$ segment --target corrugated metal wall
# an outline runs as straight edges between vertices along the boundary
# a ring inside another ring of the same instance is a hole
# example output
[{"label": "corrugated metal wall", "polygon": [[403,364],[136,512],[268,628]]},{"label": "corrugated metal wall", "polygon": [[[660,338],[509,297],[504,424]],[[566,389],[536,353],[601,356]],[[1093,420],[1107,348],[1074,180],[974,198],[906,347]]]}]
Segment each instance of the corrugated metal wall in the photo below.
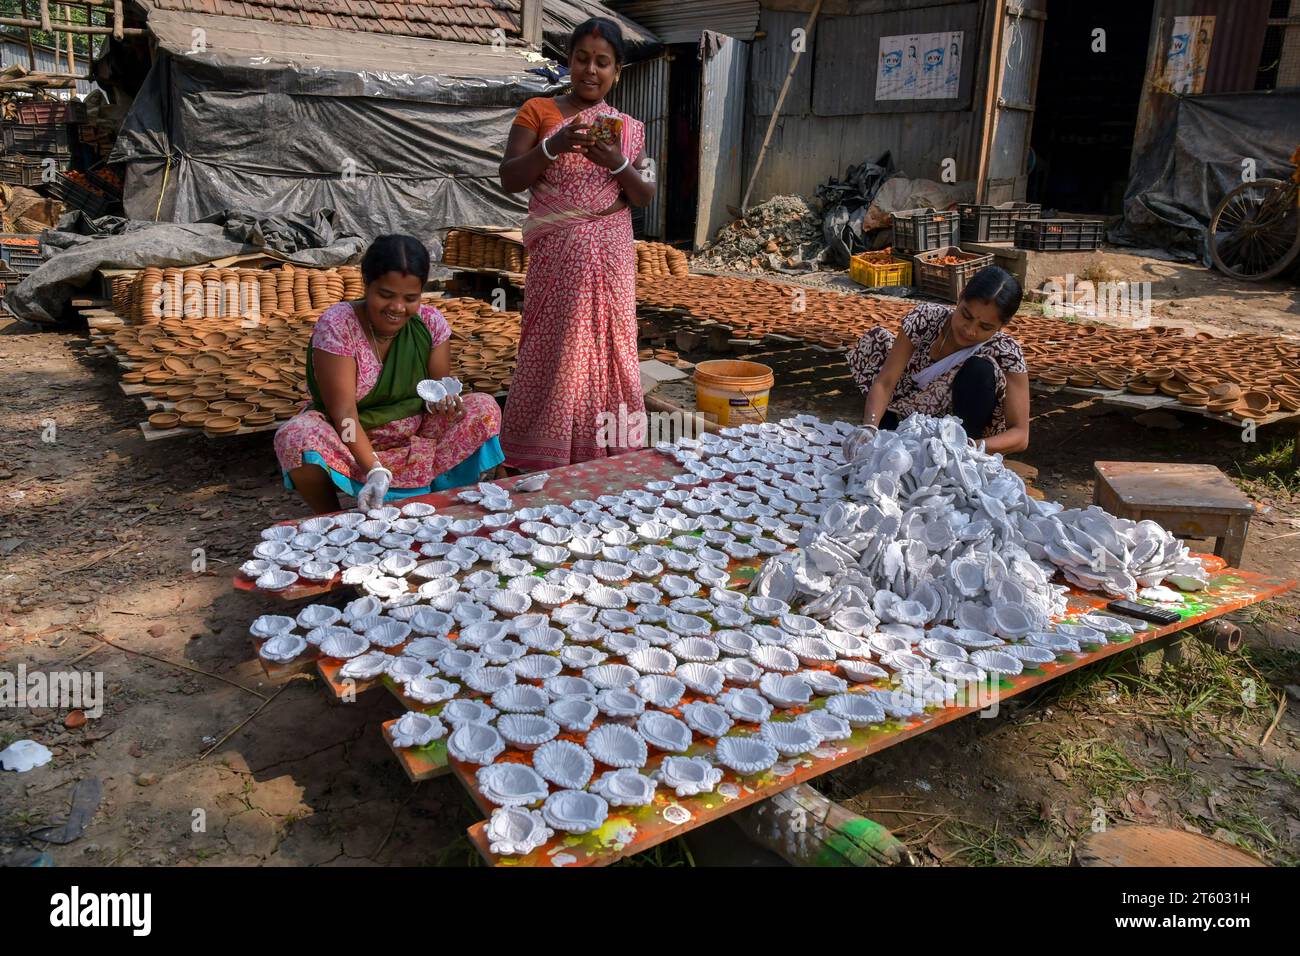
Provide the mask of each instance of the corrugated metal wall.
[{"label": "corrugated metal wall", "polygon": [[[813,195],[816,187],[831,176],[842,175],[849,165],[875,160],[885,150],[891,151],[897,168],[914,178],[939,179],[944,158],[956,159],[958,180],[973,182],[977,174],[983,92],[987,78],[991,17],[987,14],[988,0],[974,0],[966,3],[939,3],[924,7],[905,2],[893,3],[888,11],[861,17],[836,17],[830,29],[878,36],[882,32],[876,18],[885,17],[892,23],[885,34],[963,29],[973,13],[977,36],[966,36],[963,47],[977,58],[970,80],[971,104],[967,109],[823,116],[814,114],[812,94],[817,53],[817,35],[812,36],[793,80],[751,198],[751,204],[777,194]],[[749,96],[747,106],[745,169],[750,176],[778,95],[792,59],[791,31],[805,26],[809,14],[763,8],[759,31],[767,33],[752,44]],[[842,61],[834,83],[847,91],[871,81],[878,50],[864,45],[860,61]]]},{"label": "corrugated metal wall", "polygon": [[[6,38],[0,38],[0,69],[16,65],[28,70],[30,62],[25,41]],[[37,72],[63,73],[67,71],[66,53],[57,54],[49,48],[35,46],[34,51]],[[94,87],[88,79],[78,79],[77,84],[77,92],[82,95],[87,95]],[[76,63],[78,71],[83,73],[88,69],[88,64],[84,56],[77,54]],[[67,95],[70,90],[51,90],[52,95],[59,97]]]},{"label": "corrugated metal wall", "polygon": [[743,170],[744,110],[750,48],[748,43],[725,36],[715,54],[707,56],[703,65],[700,144],[699,186],[694,247],[698,249],[712,238],[716,230],[733,218],[727,207],[741,206],[744,186]]},{"label": "corrugated metal wall", "polygon": [[[669,63],[665,55],[654,59],[626,65],[622,71],[619,84],[606,99],[610,105],[631,116],[642,121],[645,125],[647,155],[655,161],[657,173],[661,173],[666,160],[668,122]],[[660,185],[651,204],[644,209],[633,210],[634,224],[645,236],[660,237],[664,232],[665,195],[660,174]]]},{"label": "corrugated metal wall", "polygon": [[703,30],[707,29],[743,40],[751,40],[759,22],[760,6],[757,0],[631,0],[627,2],[607,4],[622,14],[651,30],[665,43],[693,43],[698,41]]},{"label": "corrugated metal wall", "polygon": [[1142,100],[1139,111],[1133,158],[1134,169],[1140,154],[1173,119],[1176,112],[1176,98],[1161,89],[1165,57],[1169,47],[1174,19],[1181,16],[1212,16],[1216,18],[1203,93],[1253,91],[1267,25],[1270,0],[1157,0],[1153,17],[1150,52]]},{"label": "corrugated metal wall", "polygon": [[1167,50],[1173,18],[1181,16],[1215,16],[1215,24],[1203,93],[1254,91],[1263,46],[1271,0],[1158,0],[1156,16],[1165,20],[1162,31],[1162,50]]}]

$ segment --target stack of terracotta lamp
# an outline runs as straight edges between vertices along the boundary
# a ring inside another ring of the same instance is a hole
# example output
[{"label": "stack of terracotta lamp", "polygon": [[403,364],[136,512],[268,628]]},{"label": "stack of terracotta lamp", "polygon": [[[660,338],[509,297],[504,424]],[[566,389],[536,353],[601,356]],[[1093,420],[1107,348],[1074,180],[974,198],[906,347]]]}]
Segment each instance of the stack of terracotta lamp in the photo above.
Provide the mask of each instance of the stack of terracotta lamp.
[{"label": "stack of terracotta lamp", "polygon": [[660,276],[684,276],[689,274],[689,261],[684,252],[664,243],[636,241],[637,269],[639,275]]},{"label": "stack of terracotta lamp", "polygon": [[[365,290],[357,267],[344,266],[335,271],[287,267],[269,270],[151,269],[114,281],[114,302],[126,324],[111,335],[114,352],[134,367],[123,374],[123,382],[145,386],[151,396],[169,407],[148,417],[152,428],[197,427],[214,436],[269,427],[296,414],[305,399],[305,351],[315,322],[326,308],[342,300],[360,298]],[[453,374],[474,389],[495,394],[510,384],[517,354],[520,318],[517,312],[495,312],[490,305],[476,299],[430,297],[425,299],[443,312],[453,331]],[[262,303],[290,303],[295,309],[264,308]]]},{"label": "stack of terracotta lamp", "polygon": [[513,238],[458,229],[451,229],[445,238],[442,261],[444,265],[480,269],[495,269],[515,273],[526,273],[529,257],[522,244]]},{"label": "stack of terracotta lamp", "polygon": [[685,310],[698,319],[715,321],[730,328],[735,339],[760,339],[769,334],[786,335],[828,348],[850,348],[867,329],[879,324],[897,332],[900,319],[914,306],[910,304],[783,285],[762,280],[693,275],[640,275],[637,281],[637,304],[649,308]]},{"label": "stack of terracotta lamp", "polygon": [[[1241,420],[1266,418],[1275,412],[1300,412],[1300,345],[1277,338],[1259,335],[1214,336],[1204,332],[1191,335],[1177,327],[1128,328],[1086,324],[1038,316],[1018,315],[1008,329],[1025,353],[1031,379],[1044,385],[1125,390],[1135,394],[1165,394],[1185,405]],[[775,333],[836,350],[851,348],[866,330],[879,325],[897,333],[900,320],[914,305],[790,286],[761,280],[692,275],[641,274],[636,288],[639,307],[681,310],[698,319],[716,322],[730,328],[735,339],[756,339]]]},{"label": "stack of terracotta lamp", "polygon": [[[1187,406],[1242,420],[1262,420],[1277,412],[1300,412],[1300,346],[1280,339],[1257,335],[1213,336],[1205,332],[1190,336],[1175,328],[1128,329],[1078,325],[1045,319],[1036,320],[1027,336],[1017,320],[1017,334],[1029,360],[1031,377],[1043,384],[1122,390],[1141,395],[1164,394]],[[1056,328],[1041,332],[1042,323],[1052,323]]]}]

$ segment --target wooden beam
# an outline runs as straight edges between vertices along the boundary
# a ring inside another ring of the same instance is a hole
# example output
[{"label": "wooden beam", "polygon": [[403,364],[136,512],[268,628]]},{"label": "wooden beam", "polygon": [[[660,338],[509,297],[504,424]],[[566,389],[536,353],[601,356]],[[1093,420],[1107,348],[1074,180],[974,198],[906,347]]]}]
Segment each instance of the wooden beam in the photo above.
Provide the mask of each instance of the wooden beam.
[{"label": "wooden beam", "polygon": [[981,133],[981,142],[976,175],[976,203],[984,203],[987,192],[986,181],[993,135],[997,124],[997,101],[1000,94],[1003,69],[1002,44],[1006,5],[1006,0],[994,0],[994,21],[985,94],[984,115]]},{"label": "wooden beam", "polygon": [[[114,33],[114,28],[110,26],[90,26],[79,24],[69,24],[61,22],[51,23],[52,29],[69,31],[76,34],[89,35],[102,35]],[[44,29],[39,21],[13,17],[0,17],[0,26],[15,26],[30,29]],[[124,36],[144,36],[148,33],[147,29],[141,28],[123,28],[122,32]]]},{"label": "wooden beam", "polygon": [[522,0],[521,25],[522,40],[532,48],[540,49],[542,38],[543,10],[544,0]]},{"label": "wooden beam", "polygon": [[52,28],[48,0],[38,0],[39,4],[40,26],[42,31],[47,33],[52,32]]},{"label": "wooden beam", "polygon": [[112,35],[114,39],[119,41],[123,39],[123,33],[124,21],[122,0],[112,0]]}]

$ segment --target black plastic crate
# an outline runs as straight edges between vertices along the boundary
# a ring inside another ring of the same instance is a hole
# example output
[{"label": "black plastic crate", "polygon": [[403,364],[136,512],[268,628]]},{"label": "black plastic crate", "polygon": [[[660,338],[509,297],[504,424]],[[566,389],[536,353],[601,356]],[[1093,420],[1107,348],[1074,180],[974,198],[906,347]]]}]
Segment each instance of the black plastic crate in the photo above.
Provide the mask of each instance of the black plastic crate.
[{"label": "black plastic crate", "polygon": [[1105,220],[1057,219],[1024,220],[1016,225],[1015,247],[1035,251],[1092,251],[1101,247]]},{"label": "black plastic crate", "polygon": [[12,270],[19,275],[25,277],[35,271],[46,262],[46,257],[42,255],[35,255],[15,252],[10,255],[7,263]]},{"label": "black plastic crate", "polygon": [[1042,208],[1040,204],[1010,202],[996,205],[963,203],[958,205],[960,221],[960,237],[962,242],[988,242],[1011,241],[1015,240],[1017,224],[1022,221],[1040,219]]},{"label": "black plastic crate", "polygon": [[0,133],[6,151],[14,151],[30,155],[70,155],[70,146],[68,127],[61,125],[51,125],[37,126],[6,122],[0,128]]},{"label": "black plastic crate", "polygon": [[893,247],[896,252],[915,253],[955,245],[958,228],[958,212],[926,208],[901,211],[893,214],[893,224],[894,236]]},{"label": "black plastic crate", "polygon": [[69,179],[62,173],[52,182],[47,184],[47,190],[53,196],[60,199],[67,205],[82,210],[93,219],[106,214],[112,204],[112,198],[94,192]]},{"label": "black plastic crate", "polygon": [[[952,302],[957,302],[965,286],[973,275],[981,269],[993,264],[993,255],[969,253],[956,246],[949,246],[917,254],[914,258],[913,271],[913,285],[927,294]],[[943,263],[935,261],[952,256],[963,259],[960,263]]]},{"label": "black plastic crate", "polygon": [[27,187],[41,185],[44,165],[42,158],[30,157],[18,154],[0,156],[0,182]]}]

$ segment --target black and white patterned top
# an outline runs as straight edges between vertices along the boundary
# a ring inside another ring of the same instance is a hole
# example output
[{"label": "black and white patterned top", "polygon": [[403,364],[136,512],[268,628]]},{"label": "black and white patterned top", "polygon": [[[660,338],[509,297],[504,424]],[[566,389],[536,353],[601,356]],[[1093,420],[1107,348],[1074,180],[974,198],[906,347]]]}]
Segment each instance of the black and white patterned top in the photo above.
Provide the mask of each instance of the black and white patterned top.
[{"label": "black and white patterned top", "polygon": [[[902,318],[901,331],[912,343],[913,353],[887,407],[901,419],[917,411],[935,417],[952,415],[952,383],[961,365],[949,370],[921,390],[913,377],[931,364],[930,350],[941,335],[955,307],[931,303],[919,304]],[[1012,336],[1000,330],[972,354],[990,360],[995,370],[996,405],[992,419],[985,432],[985,437],[1001,433],[1009,427],[1005,416],[1006,374],[1028,372],[1022,349]],[[865,333],[847,355],[850,372],[865,394],[883,366],[896,338],[892,332],[877,326]]]}]

